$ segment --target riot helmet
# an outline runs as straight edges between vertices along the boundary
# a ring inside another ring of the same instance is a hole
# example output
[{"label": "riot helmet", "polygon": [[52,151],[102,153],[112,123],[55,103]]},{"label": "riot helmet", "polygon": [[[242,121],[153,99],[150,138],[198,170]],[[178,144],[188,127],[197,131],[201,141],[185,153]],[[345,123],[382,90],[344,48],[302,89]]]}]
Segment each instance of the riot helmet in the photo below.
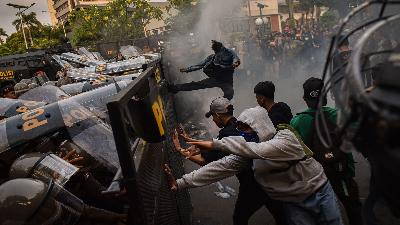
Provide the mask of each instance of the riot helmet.
[{"label": "riot helmet", "polygon": [[64,186],[74,174],[76,174],[79,169],[61,158],[53,154],[47,153],[48,154],[40,153],[29,153],[17,158],[11,166],[9,176],[11,179],[20,178],[32,178],[44,181],[51,179],[59,185]]},{"label": "riot helmet", "polygon": [[[400,146],[397,136],[400,130],[400,84],[398,76],[400,69],[400,37],[398,33],[400,29],[400,1],[372,1],[364,3],[347,16],[338,32],[338,38],[342,33],[343,28],[358,14],[365,14],[365,18],[361,17],[351,22],[358,24],[344,36],[355,43],[352,53],[340,74],[336,74],[328,71],[329,66],[333,64],[333,53],[338,45],[334,40],[329,53],[323,77],[325,84],[320,99],[324,97],[331,90],[335,96],[340,96],[340,101],[336,101],[338,110],[338,120],[337,141],[330,137],[325,117],[322,111],[321,102],[316,117],[316,130],[323,144],[327,146],[346,144],[350,143],[368,159],[371,170],[370,192],[364,210],[368,224],[395,224],[384,218],[377,218],[374,209],[377,204],[378,200],[383,200],[384,204],[392,213],[400,218],[400,176],[398,172],[398,165],[400,161]],[[369,6],[379,6],[377,10]],[[375,222],[379,219],[385,221]]]},{"label": "riot helmet", "polygon": [[2,212],[0,215],[0,223],[5,225],[34,224],[49,225],[53,224],[66,225],[71,225],[76,224],[79,220],[84,208],[84,203],[79,199],[67,191],[57,184],[51,181],[45,183],[41,181],[32,179],[15,179],[4,183],[0,187],[0,211]]}]

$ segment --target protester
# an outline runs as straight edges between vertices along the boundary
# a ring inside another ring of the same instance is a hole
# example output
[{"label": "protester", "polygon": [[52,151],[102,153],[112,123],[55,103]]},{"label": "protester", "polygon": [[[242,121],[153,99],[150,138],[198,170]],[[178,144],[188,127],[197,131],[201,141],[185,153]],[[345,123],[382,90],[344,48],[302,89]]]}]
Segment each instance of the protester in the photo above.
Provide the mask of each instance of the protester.
[{"label": "protester", "polygon": [[286,103],[282,102],[274,102],[275,92],[275,85],[270,81],[265,81],[257,84],[254,89],[254,93],[256,94],[256,98],[259,105],[268,111],[268,115],[273,123],[276,128],[280,124],[289,124],[293,116],[290,107]]},{"label": "protester", "polygon": [[293,132],[285,128],[276,132],[271,121],[268,117],[264,108],[258,107],[245,110],[237,119],[248,125],[260,138],[261,143],[248,142],[242,137],[226,137],[221,140],[205,141],[196,141],[187,142],[205,150],[222,150],[236,155],[230,155],[183,176],[181,179],[175,180],[170,169],[166,166],[165,171],[171,186],[171,190],[179,190],[207,185],[238,173],[243,167],[247,166],[247,158],[255,158],[253,167],[255,178],[262,188],[271,198],[282,202],[287,223],[295,225],[305,224],[316,225],[335,224],[342,225],[340,211],[332,188],[324,173],[321,165],[314,159],[308,156],[309,150]]},{"label": "protester", "polygon": [[[213,100],[210,105],[210,110],[205,115],[206,119],[212,117],[213,121],[217,127],[221,128],[217,138],[220,139],[230,136],[239,136],[240,132],[237,130],[236,119],[233,115],[234,107],[228,99],[220,97]],[[211,152],[209,151],[205,151],[200,154],[194,155],[188,155],[188,151],[180,151],[183,155],[192,161],[202,166],[209,163],[220,159],[227,155],[227,154],[221,151],[215,151]],[[181,126],[179,134],[184,134],[185,138],[189,138]]]},{"label": "protester", "polygon": [[169,91],[173,93],[177,93],[180,91],[189,91],[210,88],[217,87],[221,88],[224,93],[223,97],[230,100],[234,97],[233,80],[233,75],[234,71],[240,64],[240,59],[234,51],[224,47],[222,43],[212,40],[212,45],[211,47],[215,54],[210,55],[202,62],[196,65],[191,66],[187,68],[180,69],[181,72],[186,73],[196,71],[202,69],[204,73],[209,77],[200,81],[174,85],[169,85]]},{"label": "protester", "polygon": [[[240,185],[239,188],[239,192],[235,206],[233,217],[233,225],[247,225],[250,217],[264,205],[265,205],[274,217],[278,225],[285,224],[284,219],[280,213],[281,204],[280,203],[269,198],[267,194],[262,190],[256,181],[252,169],[252,160],[248,159],[248,165],[236,174]],[[218,138],[219,140],[225,137],[234,136],[243,136],[247,142],[259,142],[259,138],[255,132],[246,132],[247,125],[243,123],[238,124],[236,119],[233,115],[233,107],[227,98],[218,98],[213,100],[210,106],[210,111],[206,114],[206,118],[212,116],[214,122],[218,127],[222,128],[219,133]],[[221,159],[228,155],[227,153],[218,150],[210,151],[204,151],[200,154],[191,154],[195,150],[192,145],[189,149],[183,149],[180,144],[177,133],[174,134],[173,139],[176,150],[184,156],[194,162],[202,166]],[[181,133],[185,140],[189,141],[193,140],[182,129]],[[254,120],[255,118],[249,117],[248,120]]]},{"label": "protester", "polygon": [[[324,168],[324,170],[336,194],[345,207],[350,225],[363,225],[362,215],[362,206],[359,197],[359,193],[357,184],[354,179],[355,173],[355,169],[354,160],[352,154],[341,152],[339,148],[336,149],[337,154],[332,154],[332,157],[336,157],[340,158],[336,160],[324,158],[326,154],[332,151],[334,153],[335,151],[331,149],[327,149],[319,142],[319,138],[316,134],[315,125],[315,116],[323,83],[324,82],[320,79],[312,77],[312,78],[307,79],[303,85],[304,93],[303,99],[304,99],[308,107],[308,109],[297,114],[291,121],[291,125],[299,134],[304,142],[314,153],[314,157]],[[326,98],[323,104],[323,112],[328,121],[330,130],[334,133],[337,116],[337,110],[326,106]]]}]

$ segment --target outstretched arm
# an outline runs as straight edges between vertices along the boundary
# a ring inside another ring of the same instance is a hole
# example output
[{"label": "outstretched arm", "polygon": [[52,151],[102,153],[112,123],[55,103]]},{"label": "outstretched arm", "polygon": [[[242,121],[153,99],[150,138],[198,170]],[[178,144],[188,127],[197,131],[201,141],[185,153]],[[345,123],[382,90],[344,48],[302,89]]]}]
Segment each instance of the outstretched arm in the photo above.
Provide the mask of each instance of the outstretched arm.
[{"label": "outstretched arm", "polygon": [[[243,137],[226,137],[220,140],[215,139],[212,141],[205,141],[187,142],[204,150],[211,150],[215,149],[219,150],[244,157],[254,159],[279,160],[291,160],[293,156],[293,153],[287,152],[282,149],[280,149],[276,146],[286,147],[281,143],[281,140],[272,140],[260,143],[251,142],[247,142]],[[291,148],[295,147],[301,149],[301,144],[297,144],[294,146],[289,147]],[[292,145],[286,140],[285,146]]]},{"label": "outstretched arm", "polygon": [[181,69],[181,72],[188,72],[186,73],[196,71],[204,68],[205,64],[206,65],[211,59],[212,61],[213,55],[208,56],[205,60],[204,60],[198,64],[190,66],[189,67],[185,69]]},{"label": "outstretched arm", "polygon": [[[239,172],[248,165],[249,159],[233,155],[229,155],[217,161],[212,162],[188,174],[183,175],[182,179],[179,179],[174,182],[170,182],[171,190],[198,187],[204,186],[221,180],[234,175]],[[169,180],[173,180],[171,179],[166,170],[166,174]],[[174,184],[176,185],[171,185],[171,183]]]}]

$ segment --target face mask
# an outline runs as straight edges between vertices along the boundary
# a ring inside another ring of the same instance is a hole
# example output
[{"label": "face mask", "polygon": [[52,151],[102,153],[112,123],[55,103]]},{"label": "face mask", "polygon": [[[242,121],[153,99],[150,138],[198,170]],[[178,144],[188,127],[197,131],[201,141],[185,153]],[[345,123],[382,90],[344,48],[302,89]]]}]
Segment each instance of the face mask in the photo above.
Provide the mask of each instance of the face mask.
[{"label": "face mask", "polygon": [[244,139],[248,142],[254,142],[258,143],[259,142],[259,138],[256,132],[249,132],[239,131],[241,136],[245,138]]}]

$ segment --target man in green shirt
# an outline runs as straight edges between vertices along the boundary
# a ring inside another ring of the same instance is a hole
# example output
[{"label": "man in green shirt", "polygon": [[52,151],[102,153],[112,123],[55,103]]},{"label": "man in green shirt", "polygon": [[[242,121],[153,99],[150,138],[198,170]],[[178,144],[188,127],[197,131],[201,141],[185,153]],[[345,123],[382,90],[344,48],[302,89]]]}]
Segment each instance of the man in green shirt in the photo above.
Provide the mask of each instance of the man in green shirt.
[{"label": "man in green shirt", "polygon": [[[308,109],[298,114],[292,119],[290,124],[298,133],[301,137],[303,141],[314,153],[313,157],[323,166],[326,174],[337,196],[344,206],[348,216],[350,225],[363,225],[362,214],[361,215],[362,207],[359,198],[358,186],[354,179],[355,173],[354,159],[351,153],[344,153],[340,152],[339,154],[344,156],[337,159],[333,160],[335,154],[329,154],[330,152],[320,144],[315,128],[315,115],[318,105],[320,95],[323,85],[323,81],[320,79],[311,77],[303,83],[304,94],[303,98],[308,106]],[[323,112],[327,120],[328,126],[331,132],[334,130],[337,117],[337,110],[326,106],[327,101],[325,97],[323,104]],[[329,157],[333,157],[331,162]]]}]

